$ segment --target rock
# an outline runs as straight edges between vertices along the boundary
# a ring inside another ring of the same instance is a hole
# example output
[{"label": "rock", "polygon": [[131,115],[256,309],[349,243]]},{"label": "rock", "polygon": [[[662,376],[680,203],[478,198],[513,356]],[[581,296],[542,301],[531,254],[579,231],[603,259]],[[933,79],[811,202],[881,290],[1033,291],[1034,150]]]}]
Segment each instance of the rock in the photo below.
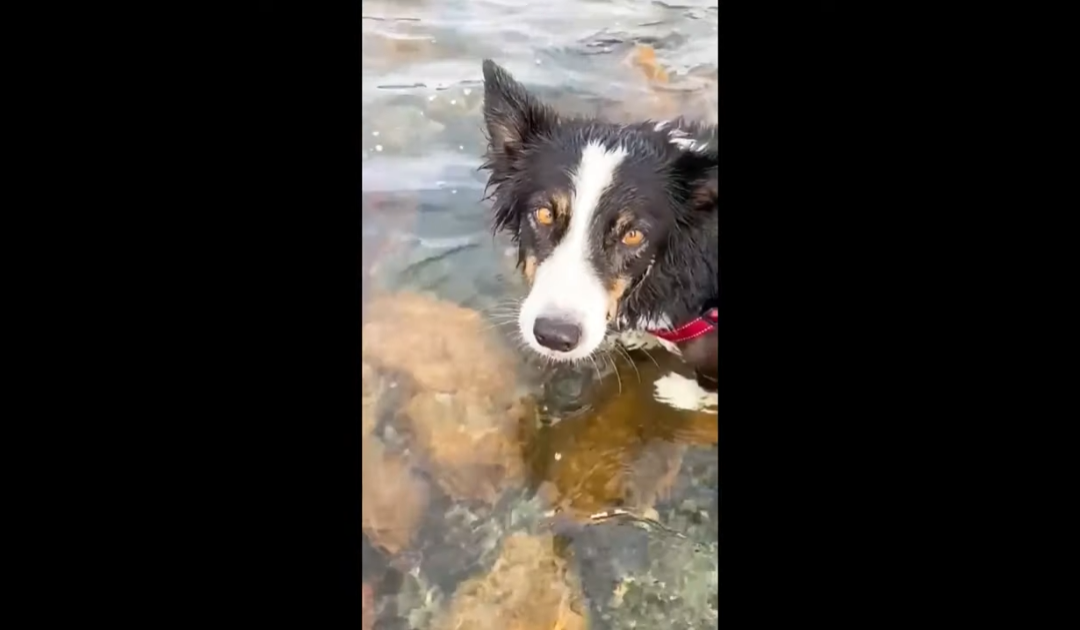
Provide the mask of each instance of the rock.
[{"label": "rock", "polygon": [[446,611],[434,624],[434,630],[584,630],[588,627],[586,612],[577,587],[567,569],[566,562],[555,553],[555,539],[550,535],[535,536],[523,533],[515,533],[506,538],[499,557],[490,572],[461,584],[454,594]]},{"label": "rock", "polygon": [[362,436],[366,438],[374,429],[377,423],[378,402],[382,389],[382,378],[368,363],[362,363],[362,404],[361,408]]},{"label": "rock", "polygon": [[454,394],[422,392],[413,397],[404,409],[419,448],[426,454],[436,472],[437,483],[453,498],[494,503],[505,488],[522,483],[524,472],[521,447],[516,438],[516,428],[524,413],[523,406],[466,388]]},{"label": "rock", "polygon": [[374,594],[372,587],[365,582],[362,586],[362,613],[361,626],[362,630],[372,630],[375,622],[376,616]]},{"label": "rock", "polygon": [[441,592],[452,593],[460,583],[476,574],[481,568],[490,567],[499,553],[501,544],[508,527],[505,511],[496,513],[487,505],[458,502],[444,507],[428,522],[427,527],[421,530],[423,546],[419,551],[421,572],[428,577],[431,586],[439,588]]},{"label": "rock", "polygon": [[520,484],[525,476],[519,435],[519,425],[529,410],[517,395],[516,364],[511,355],[488,332],[490,325],[478,312],[422,295],[401,293],[376,299],[368,304],[368,319],[363,330],[363,359],[381,371],[393,370],[411,379],[411,396],[400,411],[399,418],[413,439],[412,444],[440,487],[453,498],[493,503],[506,488]]},{"label": "rock", "polygon": [[718,618],[718,545],[714,542],[700,542],[662,532],[644,530],[625,523],[606,523],[586,528],[575,536],[571,548],[590,608],[590,616],[595,622],[591,630],[635,628],[663,628],[667,630],[698,630],[717,626]]},{"label": "rock", "polygon": [[414,379],[419,389],[434,392],[454,392],[465,388],[488,393],[512,394],[516,383],[514,362],[505,349],[484,332],[489,325],[478,312],[420,294],[398,293],[373,299],[366,306],[367,320],[364,325],[362,350],[365,360],[382,367],[404,372]]},{"label": "rock", "polygon": [[656,58],[656,54],[654,48],[649,45],[638,45],[628,60],[632,65],[639,69],[648,81],[664,84],[669,82],[670,78],[668,73],[659,63]]},{"label": "rock", "polygon": [[621,507],[644,517],[660,502],[668,499],[681,476],[682,461],[688,447],[712,447],[718,439],[718,416],[714,414],[678,410],[657,401],[652,393],[652,382],[671,368],[646,361],[630,369],[622,359],[616,364],[613,359],[609,365],[619,365],[620,376],[604,375],[598,390],[587,394],[596,406],[571,418],[565,419],[530,437],[525,450],[537,476],[551,483],[544,484],[544,497],[565,516],[578,520],[587,520],[589,515]]},{"label": "rock", "polygon": [[[565,515],[578,519],[587,519],[590,514],[620,507],[642,512],[652,507],[658,498],[663,498],[678,474],[684,445],[665,439],[681,419],[651,414],[648,388],[626,378],[626,391],[606,398],[600,405],[589,413],[557,424],[548,431],[544,447],[549,457],[544,477],[552,482],[548,495]],[[643,377],[651,374],[642,366]]]},{"label": "rock", "polygon": [[362,527],[372,544],[385,550],[392,556],[408,546],[419,524],[429,498],[429,490],[426,484],[412,472],[401,456],[389,452],[378,438],[370,437],[363,440],[362,469]]},{"label": "rock", "polygon": [[362,443],[362,528],[370,543],[392,555],[407,547],[419,525],[430,494],[427,484],[414,473],[403,457],[389,450],[386,445],[374,432],[388,385],[387,379],[370,364],[362,362],[362,403],[361,407]]}]

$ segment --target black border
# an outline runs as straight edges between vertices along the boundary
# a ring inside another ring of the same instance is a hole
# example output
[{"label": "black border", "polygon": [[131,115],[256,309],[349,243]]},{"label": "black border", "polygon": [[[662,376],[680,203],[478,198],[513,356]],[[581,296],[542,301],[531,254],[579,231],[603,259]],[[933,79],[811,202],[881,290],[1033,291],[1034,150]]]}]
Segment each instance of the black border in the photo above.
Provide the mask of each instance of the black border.
[{"label": "black border", "polygon": [[[20,582],[79,619],[207,621],[338,627],[359,626],[359,288],[356,283],[360,112],[359,3],[299,4],[265,2],[244,6],[146,6],[128,12],[85,7],[16,24],[57,24],[14,58],[34,83],[8,89],[10,101],[36,104],[10,119],[12,131],[32,136],[18,162],[57,169],[12,198],[47,202],[9,215],[43,222],[35,228],[10,230],[16,240],[47,236],[19,259],[18,273],[43,295],[10,300],[53,316],[17,331],[35,346],[20,375],[48,375],[10,423],[10,442],[27,457],[14,481],[32,500],[11,511],[27,560]],[[721,103],[724,302],[722,323],[721,444],[723,489],[722,614],[726,623],[853,617],[865,610],[895,618],[946,604],[913,587],[948,589],[986,564],[963,565],[940,523],[964,522],[952,500],[972,490],[953,469],[972,457],[963,440],[982,431],[955,418],[988,417],[1002,392],[959,388],[999,363],[957,345],[980,321],[954,292],[989,257],[965,236],[974,218],[963,208],[991,208],[1001,188],[991,168],[981,181],[968,175],[1004,155],[959,135],[957,120],[983,131],[989,104],[960,98],[955,71],[986,49],[977,32],[1002,32],[900,4],[798,3],[791,8],[724,2],[721,23]]]}]

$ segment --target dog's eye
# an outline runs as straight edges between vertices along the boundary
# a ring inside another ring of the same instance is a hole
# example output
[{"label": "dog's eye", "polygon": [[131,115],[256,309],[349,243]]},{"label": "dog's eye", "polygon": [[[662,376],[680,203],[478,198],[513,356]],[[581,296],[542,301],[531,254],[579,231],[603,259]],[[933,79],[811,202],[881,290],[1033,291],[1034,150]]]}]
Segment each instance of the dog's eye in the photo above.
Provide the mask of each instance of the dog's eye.
[{"label": "dog's eye", "polygon": [[636,246],[642,242],[644,238],[644,234],[639,230],[633,229],[624,234],[622,238],[622,243],[628,246]]},{"label": "dog's eye", "polygon": [[547,208],[538,208],[534,213],[537,222],[541,225],[549,225],[553,223],[554,217],[552,211]]}]

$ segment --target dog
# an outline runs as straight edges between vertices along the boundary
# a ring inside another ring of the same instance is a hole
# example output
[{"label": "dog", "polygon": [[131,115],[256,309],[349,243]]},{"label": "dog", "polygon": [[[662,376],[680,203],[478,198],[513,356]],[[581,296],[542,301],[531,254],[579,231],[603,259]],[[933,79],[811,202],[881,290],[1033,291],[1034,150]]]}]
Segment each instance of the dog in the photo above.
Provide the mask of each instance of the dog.
[{"label": "dog", "polygon": [[679,119],[622,125],[597,119],[562,116],[531,94],[505,70],[491,60],[483,60],[484,116],[488,145],[482,168],[488,172],[487,193],[493,204],[493,230],[508,232],[518,249],[518,264],[530,288],[517,316],[519,332],[530,349],[555,362],[576,362],[590,357],[613,334],[631,348],[658,344],[676,353],[695,371],[696,380],[671,373],[656,383],[656,397],[678,408],[702,409],[715,405],[718,366],[719,278],[718,144],[716,127]]}]

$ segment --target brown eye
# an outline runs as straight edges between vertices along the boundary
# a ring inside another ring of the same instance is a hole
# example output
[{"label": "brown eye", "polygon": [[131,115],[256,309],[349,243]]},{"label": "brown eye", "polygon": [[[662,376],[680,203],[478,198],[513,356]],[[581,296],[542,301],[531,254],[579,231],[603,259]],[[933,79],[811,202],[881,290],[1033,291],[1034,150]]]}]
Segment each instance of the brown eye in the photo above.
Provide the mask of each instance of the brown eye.
[{"label": "brown eye", "polygon": [[640,231],[635,229],[627,232],[622,238],[622,243],[628,246],[635,246],[639,244],[643,241],[644,237],[643,233]]},{"label": "brown eye", "polygon": [[548,225],[552,224],[554,219],[552,211],[547,208],[539,208],[534,213],[537,222],[542,225]]}]

